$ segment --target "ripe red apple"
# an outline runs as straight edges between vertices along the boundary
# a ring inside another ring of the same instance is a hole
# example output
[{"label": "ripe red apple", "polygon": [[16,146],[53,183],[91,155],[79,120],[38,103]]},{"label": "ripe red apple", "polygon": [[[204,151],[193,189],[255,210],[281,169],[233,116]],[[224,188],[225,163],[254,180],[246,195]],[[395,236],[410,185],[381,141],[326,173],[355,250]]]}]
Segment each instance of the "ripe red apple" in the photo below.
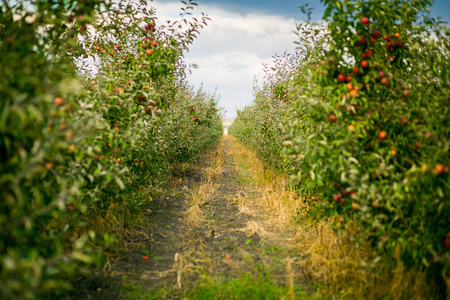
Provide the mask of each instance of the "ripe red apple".
[{"label": "ripe red apple", "polygon": [[402,118],[401,121],[401,122],[403,125],[407,125],[408,121],[406,118]]},{"label": "ripe red apple", "polygon": [[155,40],[151,42],[152,47],[153,46],[156,46],[157,45],[157,41]]},{"label": "ripe red apple", "polygon": [[388,134],[384,131],[380,131],[378,135],[378,138],[383,140],[386,139],[387,135]]},{"label": "ripe red apple", "polygon": [[330,114],[328,117],[330,122],[336,122],[337,121],[337,117],[333,114]]},{"label": "ripe red apple", "polygon": [[72,205],[68,205],[67,208],[69,211],[73,211],[73,206]]},{"label": "ripe red apple", "polygon": [[143,261],[148,261],[149,257],[148,259],[148,256],[143,256]]},{"label": "ripe red apple", "polygon": [[438,164],[434,167],[435,170],[438,174],[442,174],[444,171],[444,166],[442,164]]},{"label": "ripe red apple", "polygon": [[344,82],[345,80],[345,75],[343,74],[339,74],[337,77],[338,82]]},{"label": "ripe red apple", "polygon": [[384,86],[389,86],[389,82],[387,78],[383,78],[380,80],[380,84],[382,84]]},{"label": "ripe red apple", "polygon": [[368,61],[364,60],[360,63],[360,66],[363,68],[367,68],[369,65]]},{"label": "ripe red apple", "polygon": [[376,39],[378,39],[381,35],[381,34],[378,30],[374,30],[372,33],[372,37]]},{"label": "ripe red apple", "polygon": [[359,74],[359,68],[358,67],[354,67],[352,70],[352,73],[356,75]]},{"label": "ripe red apple", "polygon": [[366,56],[369,57],[373,56],[373,50],[372,49],[368,49],[366,52]]},{"label": "ripe red apple", "polygon": [[336,194],[333,196],[333,200],[334,202],[338,202],[341,196],[340,194]]},{"label": "ripe red apple", "polygon": [[61,98],[63,97],[57,97],[54,99],[54,103],[59,106],[61,106],[64,102],[65,101]]},{"label": "ripe red apple", "polygon": [[369,24],[370,22],[369,18],[365,17],[361,17],[360,21],[361,21],[362,24]]}]

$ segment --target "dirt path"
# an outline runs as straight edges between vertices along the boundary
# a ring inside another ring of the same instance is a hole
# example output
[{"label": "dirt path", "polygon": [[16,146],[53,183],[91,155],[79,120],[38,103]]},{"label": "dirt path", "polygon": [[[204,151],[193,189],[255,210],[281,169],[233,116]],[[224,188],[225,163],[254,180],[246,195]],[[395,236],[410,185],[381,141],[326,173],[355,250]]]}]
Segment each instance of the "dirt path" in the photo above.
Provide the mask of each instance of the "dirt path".
[{"label": "dirt path", "polygon": [[136,227],[119,254],[108,262],[104,270],[85,282],[72,299],[273,299],[307,299],[307,288],[299,262],[301,255],[288,245],[293,234],[270,224],[270,214],[260,201],[264,196],[253,182],[244,166],[236,162],[232,155],[233,141],[226,136],[216,150],[211,152],[203,163],[188,168],[173,184],[168,190],[167,194],[151,202],[148,208],[150,212],[140,227]]}]

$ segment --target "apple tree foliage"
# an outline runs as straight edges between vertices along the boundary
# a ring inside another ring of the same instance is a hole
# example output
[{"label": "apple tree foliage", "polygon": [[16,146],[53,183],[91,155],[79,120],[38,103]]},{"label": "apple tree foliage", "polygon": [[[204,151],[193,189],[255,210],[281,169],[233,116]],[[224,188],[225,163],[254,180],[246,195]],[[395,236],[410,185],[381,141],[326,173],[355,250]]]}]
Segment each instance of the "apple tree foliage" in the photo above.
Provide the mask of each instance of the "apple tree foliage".
[{"label": "apple tree foliage", "polygon": [[[269,161],[280,153],[280,134],[284,135],[283,166],[291,175],[293,185],[302,191],[315,194],[319,200],[314,209],[316,218],[338,216],[345,223],[353,219],[362,225],[367,238],[380,255],[372,264],[392,270],[401,261],[407,269],[411,267],[437,270],[448,277],[450,270],[450,144],[449,91],[450,77],[449,52],[450,48],[448,27],[428,16],[427,9],[432,2],[427,0],[409,1],[348,1],[326,0],[324,20],[328,27],[322,32],[319,24],[313,24],[304,32],[299,24],[301,42],[296,70],[292,70],[293,77],[287,76],[283,88],[287,93],[286,119],[279,121],[279,133],[268,143],[272,153],[263,155]],[[255,114],[246,113],[259,105],[256,99],[252,105],[246,108],[235,121],[233,134],[253,146],[257,142],[249,134],[264,130],[264,124],[260,120],[263,115],[282,115],[278,108],[270,105]],[[280,96],[279,87],[272,94]],[[264,93],[271,92],[267,86]],[[315,38],[309,39],[315,31]]]},{"label": "apple tree foliage", "polygon": [[188,1],[183,8],[184,14],[179,21],[160,25],[153,9],[146,1],[125,1],[75,0],[55,1],[31,0],[27,1],[3,1],[0,5],[0,267],[0,298],[11,299],[46,298],[70,287],[68,278],[86,269],[89,264],[101,262],[101,252],[95,249],[114,243],[113,234],[130,225],[131,213],[140,211],[150,201],[176,164],[192,160],[206,148],[216,142],[222,132],[221,116],[215,95],[191,88],[185,81],[186,66],[183,55],[208,20],[207,16],[197,19],[189,15],[196,4]]}]

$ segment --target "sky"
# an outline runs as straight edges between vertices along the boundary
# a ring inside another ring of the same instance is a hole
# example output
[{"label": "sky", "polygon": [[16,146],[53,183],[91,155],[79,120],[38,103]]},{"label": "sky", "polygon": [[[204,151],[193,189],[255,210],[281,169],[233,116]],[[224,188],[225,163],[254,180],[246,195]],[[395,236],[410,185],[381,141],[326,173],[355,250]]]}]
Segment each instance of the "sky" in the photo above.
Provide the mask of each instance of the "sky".
[{"label": "sky", "polygon": [[[202,12],[208,15],[211,19],[185,55],[185,59],[188,64],[198,64],[198,69],[192,69],[192,73],[187,75],[187,81],[196,88],[202,86],[206,90],[212,92],[216,91],[220,95],[219,106],[225,109],[225,118],[234,118],[237,110],[251,104],[253,97],[252,92],[255,78],[261,87],[263,80],[263,63],[270,64],[274,54],[293,53],[295,50],[297,37],[293,32],[296,24],[306,19],[298,7],[308,2],[310,7],[316,8],[312,11],[312,19],[316,21],[320,20],[323,14],[323,6],[319,0],[208,0],[195,0],[198,5],[193,13],[196,15]],[[154,0],[151,5],[157,9],[156,15],[159,21],[179,19],[180,9],[183,6],[180,1],[166,0]],[[435,0],[435,4],[430,11],[432,16],[440,15],[445,21],[450,22],[450,0]]]}]

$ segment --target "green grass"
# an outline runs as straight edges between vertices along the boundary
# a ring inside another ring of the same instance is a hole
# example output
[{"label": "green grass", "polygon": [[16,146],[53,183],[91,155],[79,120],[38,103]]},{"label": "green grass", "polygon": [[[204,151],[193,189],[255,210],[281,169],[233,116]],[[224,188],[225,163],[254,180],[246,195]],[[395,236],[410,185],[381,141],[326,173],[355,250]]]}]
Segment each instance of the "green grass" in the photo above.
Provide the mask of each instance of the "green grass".
[{"label": "green grass", "polygon": [[[267,299],[280,299],[284,298],[289,299],[289,292],[287,287],[274,283],[261,275],[259,278],[252,278],[248,273],[239,278],[235,278],[222,281],[216,282],[211,279],[207,279],[197,285],[188,293],[185,295],[190,299],[206,300],[225,299]],[[297,290],[295,293],[295,299],[308,299],[306,295],[301,290]]]},{"label": "green grass", "polygon": [[[218,300],[222,299],[239,300],[249,300],[256,299],[260,300],[283,299],[290,299],[288,287],[281,285],[275,283],[261,275],[257,279],[248,274],[246,274],[238,278],[232,278],[216,280],[209,276],[204,277],[202,281],[198,283],[191,289],[185,292],[172,288],[172,287],[160,289],[156,291],[144,291],[141,289],[135,289],[132,291],[126,288],[127,294],[126,299],[145,299],[149,300],[156,299],[170,299],[174,298],[204,300]],[[313,299],[302,291],[299,287],[294,290],[294,299]]]}]

